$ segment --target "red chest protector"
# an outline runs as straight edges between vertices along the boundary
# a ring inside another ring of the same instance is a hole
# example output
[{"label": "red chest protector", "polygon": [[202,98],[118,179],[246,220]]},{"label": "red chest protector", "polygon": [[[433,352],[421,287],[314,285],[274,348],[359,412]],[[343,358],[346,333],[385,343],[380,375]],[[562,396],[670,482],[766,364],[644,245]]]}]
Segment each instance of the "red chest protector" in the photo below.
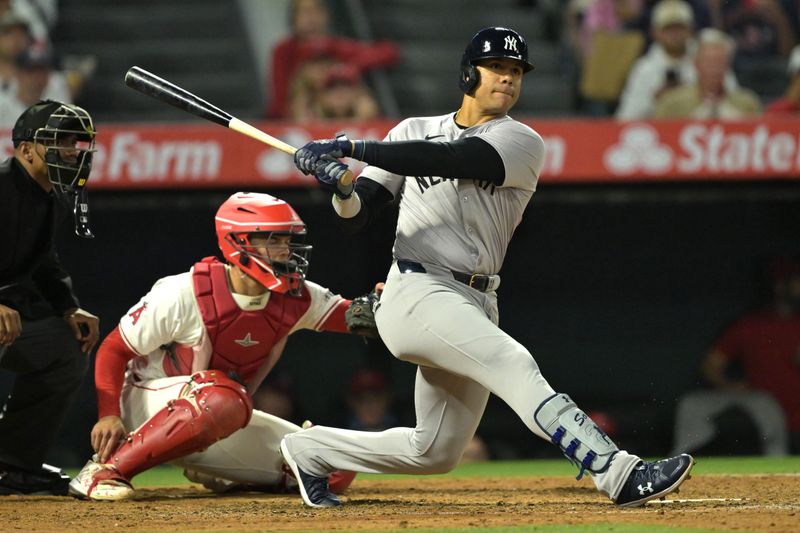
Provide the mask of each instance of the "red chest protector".
[{"label": "red chest protector", "polygon": [[[274,345],[288,333],[310,306],[310,294],[305,290],[301,296],[293,296],[274,292],[269,294],[269,301],[264,309],[253,311],[241,310],[230,293],[225,265],[212,256],[195,263],[192,276],[195,296],[213,351],[208,368],[225,372],[232,370],[247,382],[264,362]],[[186,351],[179,350],[180,365],[189,367],[177,369],[181,375],[191,374],[191,358],[186,362]]]}]

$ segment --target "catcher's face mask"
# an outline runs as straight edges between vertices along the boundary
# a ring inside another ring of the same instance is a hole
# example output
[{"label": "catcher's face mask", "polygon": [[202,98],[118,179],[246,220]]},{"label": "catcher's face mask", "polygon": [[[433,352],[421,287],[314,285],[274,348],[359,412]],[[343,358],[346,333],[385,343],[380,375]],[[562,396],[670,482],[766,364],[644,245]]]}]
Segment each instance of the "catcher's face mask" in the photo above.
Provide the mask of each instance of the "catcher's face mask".
[{"label": "catcher's face mask", "polygon": [[91,169],[92,157],[95,150],[95,132],[91,118],[85,110],[75,105],[63,104],[51,114],[45,126],[35,131],[33,140],[45,148],[44,159],[48,169],[48,176],[57,194],[64,198],[72,195],[74,202],[74,212],[76,232],[79,236],[89,238],[93,237],[89,224],[88,194],[85,188]]},{"label": "catcher's face mask", "polygon": [[[266,287],[277,292],[287,292],[295,295],[300,293],[309,265],[309,257],[312,247],[305,243],[305,225],[299,224],[290,231],[254,232],[243,234],[229,234],[233,247],[240,252],[240,266],[245,272]],[[244,257],[248,257],[246,261],[241,261]],[[276,287],[275,282],[281,282]]]}]

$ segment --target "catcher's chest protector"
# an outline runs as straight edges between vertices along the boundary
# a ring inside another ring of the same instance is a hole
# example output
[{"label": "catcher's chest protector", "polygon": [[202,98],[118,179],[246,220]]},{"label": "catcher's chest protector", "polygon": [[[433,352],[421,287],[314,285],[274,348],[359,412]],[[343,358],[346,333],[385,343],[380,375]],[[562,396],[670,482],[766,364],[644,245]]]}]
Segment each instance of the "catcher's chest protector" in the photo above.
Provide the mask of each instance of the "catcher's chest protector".
[{"label": "catcher's chest protector", "polygon": [[[228,283],[225,265],[214,258],[206,258],[193,266],[193,281],[195,296],[213,351],[208,368],[225,372],[232,370],[247,382],[264,361],[275,344],[287,334],[309,308],[311,303],[309,293],[305,290],[302,296],[292,296],[272,292],[267,305],[263,310],[246,311],[239,308],[231,294]],[[191,364],[188,369],[185,373],[191,373]]]}]

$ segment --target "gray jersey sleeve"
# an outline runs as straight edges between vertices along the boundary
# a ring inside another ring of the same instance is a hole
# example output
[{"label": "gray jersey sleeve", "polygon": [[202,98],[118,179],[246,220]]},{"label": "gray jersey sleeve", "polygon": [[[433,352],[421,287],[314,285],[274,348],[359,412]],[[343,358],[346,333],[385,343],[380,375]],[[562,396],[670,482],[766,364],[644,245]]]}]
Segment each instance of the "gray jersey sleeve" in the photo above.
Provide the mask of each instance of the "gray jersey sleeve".
[{"label": "gray jersey sleeve", "polygon": [[530,191],[535,191],[540,172],[543,165],[544,151],[544,142],[540,135],[528,126],[516,121],[508,120],[500,123],[493,127],[476,135],[490,144],[500,155],[505,167],[505,180],[502,187],[518,188]]}]

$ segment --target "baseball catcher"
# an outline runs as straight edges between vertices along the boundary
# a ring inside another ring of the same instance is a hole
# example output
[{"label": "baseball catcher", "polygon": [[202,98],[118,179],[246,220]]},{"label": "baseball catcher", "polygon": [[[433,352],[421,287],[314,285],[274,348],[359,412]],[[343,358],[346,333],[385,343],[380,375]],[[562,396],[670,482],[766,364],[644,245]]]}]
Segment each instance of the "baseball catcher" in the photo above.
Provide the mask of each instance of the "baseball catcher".
[{"label": "baseball catcher", "polygon": [[[253,408],[251,397],[281,356],[289,335],[301,329],[341,332],[370,330],[361,311],[356,321],[346,321],[351,302],[305,279],[311,247],[303,242],[307,226],[286,202],[265,194],[236,193],[223,203],[215,217],[219,246],[227,263],[208,257],[195,264],[190,271],[160,279],[145,296],[126,313],[98,350],[95,376],[100,418],[90,433],[95,454],[68,487],[73,496],[95,500],[122,500],[134,496],[131,480],[135,475],[163,462],[183,466],[189,479],[221,491],[239,487],[281,490],[296,488],[296,481],[287,478],[278,449],[282,436],[302,429],[289,422]],[[329,477],[330,489],[340,493],[348,487],[355,474],[336,472]]]}]

